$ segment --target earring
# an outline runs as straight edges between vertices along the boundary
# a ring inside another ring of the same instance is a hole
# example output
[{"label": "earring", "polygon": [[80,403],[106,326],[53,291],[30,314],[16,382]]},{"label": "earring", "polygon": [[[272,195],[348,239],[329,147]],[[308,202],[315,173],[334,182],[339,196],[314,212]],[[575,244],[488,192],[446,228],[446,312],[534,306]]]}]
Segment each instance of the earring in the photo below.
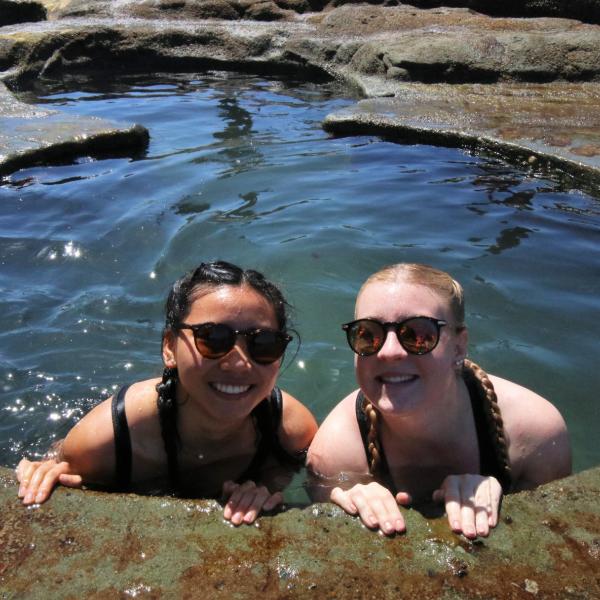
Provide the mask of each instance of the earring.
[{"label": "earring", "polygon": [[458,359],[456,360],[455,361],[455,367],[458,369],[462,368],[464,365],[464,359]]}]

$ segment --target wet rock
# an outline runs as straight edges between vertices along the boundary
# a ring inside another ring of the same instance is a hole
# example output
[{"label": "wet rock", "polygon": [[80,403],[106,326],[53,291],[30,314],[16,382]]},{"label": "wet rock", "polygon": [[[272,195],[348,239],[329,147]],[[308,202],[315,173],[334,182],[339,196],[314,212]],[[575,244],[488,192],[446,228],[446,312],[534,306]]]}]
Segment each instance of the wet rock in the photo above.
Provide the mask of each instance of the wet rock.
[{"label": "wet rock", "polygon": [[376,98],[360,101],[356,106],[339,113],[328,115],[324,123],[325,129],[339,135],[354,135],[367,132],[376,133],[409,143],[429,143],[448,146],[469,147],[476,151],[484,150],[502,154],[511,162],[521,162],[533,168],[552,167],[574,174],[580,182],[586,181],[597,187],[600,183],[600,148],[596,140],[600,125],[600,84],[556,84],[505,84],[493,86],[494,94],[484,85],[440,85],[406,84],[398,90],[395,98]]},{"label": "wet rock", "polygon": [[96,118],[87,118],[68,115],[52,110],[44,110],[16,101],[13,95],[0,82],[0,176],[26,166],[68,161],[84,156],[119,156],[136,154],[144,150],[148,142],[148,131],[138,125],[120,125]]},{"label": "wet rock", "polygon": [[509,526],[502,521],[486,540],[473,542],[452,533],[444,517],[427,520],[417,509],[406,509],[407,534],[387,539],[362,527],[357,519],[326,503],[259,518],[258,526],[232,527],[222,520],[221,508],[216,502],[102,493],[59,488],[45,505],[24,508],[17,499],[13,472],[0,468],[0,589],[6,597],[51,598],[111,597],[222,598],[425,598],[495,599],[536,597],[554,599],[600,597],[599,559],[596,551],[600,534],[600,469],[594,469],[533,491],[506,497],[502,509],[513,518]]}]

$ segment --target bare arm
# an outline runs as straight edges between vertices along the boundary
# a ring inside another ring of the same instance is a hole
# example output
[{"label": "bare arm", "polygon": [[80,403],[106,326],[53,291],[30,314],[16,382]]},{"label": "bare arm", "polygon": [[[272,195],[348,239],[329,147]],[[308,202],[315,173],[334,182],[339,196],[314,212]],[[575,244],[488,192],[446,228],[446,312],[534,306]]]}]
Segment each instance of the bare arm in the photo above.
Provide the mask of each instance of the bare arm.
[{"label": "bare arm", "polygon": [[495,388],[504,421],[505,432],[509,442],[509,456],[513,472],[514,490],[530,489],[547,482],[567,476],[571,473],[571,452],[569,436],[565,422],[558,410],[547,400],[528,389],[509,381],[494,376],[490,376]]},{"label": "bare arm", "polygon": [[[114,466],[114,450],[111,458],[106,444],[100,444],[101,448],[93,446],[101,438],[103,415],[105,409],[104,405],[111,401],[106,401],[95,408],[73,427],[65,439],[52,447],[42,461],[21,460],[16,470],[19,486],[18,495],[25,505],[45,502],[50,496],[54,488],[59,484],[71,487],[79,487],[85,482],[106,483],[111,476],[107,473],[101,473],[93,460],[93,455],[105,471],[107,461]],[[82,445],[81,440],[87,442]],[[104,446],[105,452],[101,451]]]}]

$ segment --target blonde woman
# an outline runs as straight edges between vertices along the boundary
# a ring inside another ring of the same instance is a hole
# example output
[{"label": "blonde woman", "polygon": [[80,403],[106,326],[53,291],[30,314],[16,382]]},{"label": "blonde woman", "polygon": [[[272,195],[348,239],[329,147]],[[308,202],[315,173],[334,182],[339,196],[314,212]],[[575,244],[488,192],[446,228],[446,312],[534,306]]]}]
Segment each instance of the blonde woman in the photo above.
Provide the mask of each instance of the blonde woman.
[{"label": "blonde woman", "polygon": [[365,525],[389,535],[406,529],[399,505],[427,499],[445,503],[450,528],[470,538],[487,535],[497,523],[499,506],[503,492],[527,489],[571,473],[570,445],[565,422],[555,407],[536,393],[508,380],[488,374],[466,358],[468,341],[462,287],[449,274],[425,265],[397,263],[374,274],[363,284],[356,301],[355,320],[342,326],[355,356],[356,375],[359,387],[337,405],[322,424],[309,449],[308,468],[322,480],[315,488],[315,499],[332,501],[351,514],[358,514]]}]

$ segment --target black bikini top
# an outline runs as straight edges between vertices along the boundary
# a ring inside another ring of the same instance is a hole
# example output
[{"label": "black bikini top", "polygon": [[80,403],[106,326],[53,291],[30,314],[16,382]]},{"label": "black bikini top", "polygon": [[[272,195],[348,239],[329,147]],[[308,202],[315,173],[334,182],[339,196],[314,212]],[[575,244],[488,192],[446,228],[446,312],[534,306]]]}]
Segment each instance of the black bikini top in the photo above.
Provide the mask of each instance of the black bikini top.
[{"label": "black bikini top", "polygon": [[[274,456],[280,463],[297,469],[304,464],[304,458],[303,452],[294,457],[284,450],[279,440],[277,433],[282,417],[282,394],[279,388],[275,387],[270,396],[259,403],[253,410],[251,414],[254,421],[257,434],[257,447],[255,455],[247,468],[237,479],[239,483],[249,480],[258,480],[261,469],[269,456]],[[125,411],[125,395],[130,385],[125,385],[113,397],[111,406],[114,434],[116,463],[115,468],[115,478],[117,489],[121,491],[128,491],[131,486],[132,462],[132,454],[130,434]],[[177,461],[168,456],[169,476],[172,485],[178,481],[178,473],[173,471],[176,467]]]},{"label": "black bikini top", "polygon": [[[484,407],[485,397],[481,392],[478,380],[473,377],[465,377],[465,382],[468,390],[475,423],[479,451],[480,471],[482,475],[495,477],[500,483],[505,492],[509,490],[511,485],[510,476],[505,470],[497,454],[495,444],[490,432]],[[355,409],[361,436],[367,457],[369,456],[368,447],[368,441],[369,423],[368,418],[363,409],[366,399],[363,393],[359,391],[356,398]],[[381,462],[381,472],[384,477],[389,475],[389,468],[382,446],[380,450]]]}]

